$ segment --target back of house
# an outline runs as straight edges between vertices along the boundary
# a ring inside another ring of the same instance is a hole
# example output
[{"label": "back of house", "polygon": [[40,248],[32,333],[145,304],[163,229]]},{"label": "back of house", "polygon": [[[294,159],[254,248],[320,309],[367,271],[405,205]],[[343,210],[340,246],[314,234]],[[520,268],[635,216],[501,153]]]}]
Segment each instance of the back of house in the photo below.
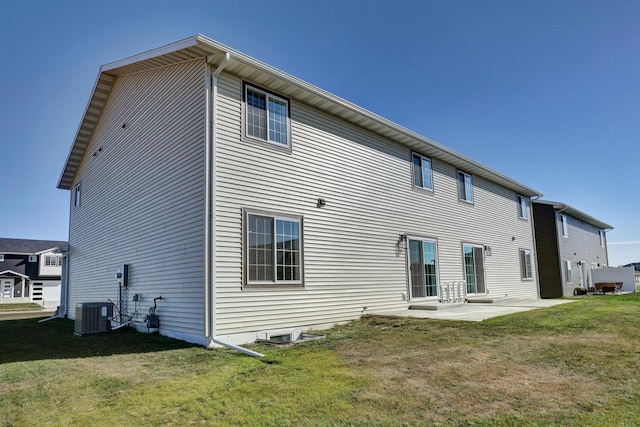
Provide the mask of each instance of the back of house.
[{"label": "back of house", "polygon": [[382,312],[455,297],[538,298],[538,278],[530,198],[540,193],[441,145],[318,88],[200,35],[102,67],[58,186],[71,191],[67,314],[73,319],[76,303],[112,300],[137,328],[147,330],[142,318],[156,301],[160,333],[204,345],[222,342],[241,344],[263,338],[298,336],[303,330],[323,328],[371,312]]},{"label": "back of house", "polygon": [[576,288],[587,290],[594,286],[592,270],[608,267],[608,258],[606,232],[614,228],[610,225],[592,217],[583,212],[564,203],[540,200],[534,200],[533,205],[533,213],[538,260],[538,265],[540,272],[540,293],[542,298],[551,298],[574,295]]}]

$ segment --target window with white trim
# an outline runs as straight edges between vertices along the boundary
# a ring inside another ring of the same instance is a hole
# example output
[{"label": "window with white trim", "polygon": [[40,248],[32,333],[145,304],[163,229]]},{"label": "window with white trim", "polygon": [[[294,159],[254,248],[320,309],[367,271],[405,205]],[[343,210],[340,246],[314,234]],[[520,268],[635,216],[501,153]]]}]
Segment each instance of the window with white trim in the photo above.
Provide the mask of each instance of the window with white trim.
[{"label": "window with white trim", "polygon": [[61,256],[53,255],[46,255],[45,258],[45,266],[49,267],[53,267],[60,266],[61,264]]},{"label": "window with white trim", "polygon": [[37,255],[30,255],[28,261],[31,262],[37,262],[38,258]]},{"label": "window with white trim", "polygon": [[531,255],[531,251],[527,249],[520,249],[519,251],[520,255],[521,279],[528,280],[532,279],[532,270]]},{"label": "window with white trim", "polygon": [[245,83],[244,88],[245,118],[245,135],[249,138],[255,139],[271,143],[280,146],[288,147],[290,138],[289,122],[290,124],[289,100]]},{"label": "window with white trim", "polygon": [[570,260],[566,260],[564,261],[565,267],[565,283],[572,283],[572,267],[571,262]]},{"label": "window with white trim", "polygon": [[605,246],[605,234],[604,230],[599,230],[600,246],[603,247]]},{"label": "window with white trim", "polygon": [[558,214],[559,220],[561,227],[562,237],[568,237],[568,229],[567,218],[566,216],[562,214]]},{"label": "window with white trim", "polygon": [[471,175],[461,171],[458,171],[458,179],[459,199],[469,203],[473,203],[473,184]]},{"label": "window with white trim", "polygon": [[0,261],[4,261],[5,257],[5,256],[4,254],[0,254]]},{"label": "window with white trim", "polygon": [[246,243],[245,276],[247,285],[301,285],[303,276],[302,265],[302,218],[268,214],[256,213],[245,211],[245,235]]},{"label": "window with white trim", "polygon": [[427,190],[433,190],[433,184],[432,171],[431,160],[428,158],[414,152],[412,156],[413,172],[413,182],[414,186],[423,188]]},{"label": "window with white trim", "polygon": [[528,217],[528,200],[525,196],[517,195],[518,211],[518,217],[521,219],[525,219],[525,221]]},{"label": "window with white trim", "polygon": [[74,188],[74,198],[73,202],[75,207],[76,207],[80,206],[81,196],[81,184],[80,182],[76,184]]}]

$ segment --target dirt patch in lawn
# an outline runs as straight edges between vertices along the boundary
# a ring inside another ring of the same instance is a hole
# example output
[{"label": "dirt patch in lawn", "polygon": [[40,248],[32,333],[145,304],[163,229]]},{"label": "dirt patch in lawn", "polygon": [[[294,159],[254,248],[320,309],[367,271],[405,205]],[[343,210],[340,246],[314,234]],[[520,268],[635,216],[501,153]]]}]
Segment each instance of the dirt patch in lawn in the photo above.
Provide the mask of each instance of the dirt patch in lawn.
[{"label": "dirt patch in lawn", "polygon": [[[336,350],[343,356],[345,362],[364,375],[376,380],[360,397],[387,408],[398,404],[397,395],[411,397],[403,400],[398,409],[406,413],[429,412],[433,421],[450,421],[461,418],[490,418],[511,413],[515,415],[582,411],[603,388],[594,359],[608,356],[610,345],[625,346],[624,342],[616,337],[599,335],[585,336],[575,335],[519,336],[499,334],[475,325],[463,326],[442,331],[437,323],[429,325],[423,321],[415,326],[424,330],[422,335],[404,333],[412,328],[411,321],[391,319],[375,319],[381,332],[378,342],[362,340]],[[393,326],[397,321],[402,323],[401,329]],[[588,357],[580,350],[588,351],[592,353]]]}]

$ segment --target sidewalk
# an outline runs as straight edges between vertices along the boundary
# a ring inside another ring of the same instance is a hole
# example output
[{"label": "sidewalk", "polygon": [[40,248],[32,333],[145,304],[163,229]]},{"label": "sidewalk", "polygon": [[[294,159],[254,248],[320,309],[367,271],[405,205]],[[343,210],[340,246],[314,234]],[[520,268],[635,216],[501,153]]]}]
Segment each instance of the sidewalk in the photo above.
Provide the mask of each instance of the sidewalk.
[{"label": "sidewalk", "polygon": [[0,312],[0,320],[10,320],[32,318],[45,317],[49,317],[54,315],[56,311],[55,309],[43,309],[41,310],[17,311]]}]

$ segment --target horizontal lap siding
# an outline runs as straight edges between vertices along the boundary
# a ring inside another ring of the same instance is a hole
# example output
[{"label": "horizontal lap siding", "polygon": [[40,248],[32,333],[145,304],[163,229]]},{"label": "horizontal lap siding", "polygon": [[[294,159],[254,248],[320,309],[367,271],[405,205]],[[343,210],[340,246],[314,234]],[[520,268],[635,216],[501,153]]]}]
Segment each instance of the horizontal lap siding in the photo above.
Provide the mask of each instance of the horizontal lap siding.
[{"label": "horizontal lap siding", "polygon": [[[121,77],[116,81],[79,170],[76,181],[81,180],[82,195],[80,208],[71,206],[69,298],[71,313],[77,303],[91,301],[118,300],[118,287],[114,274],[125,263],[130,264],[130,285],[127,294],[129,301],[134,293],[141,296],[140,306],[143,315],[153,303],[152,298],[162,295],[164,300],[157,302],[162,331],[203,336],[203,315],[204,181],[204,61],[195,61]],[[101,146],[103,150],[92,156]]]},{"label": "horizontal lap siding", "polygon": [[[606,248],[600,245],[600,237],[599,233],[600,229],[590,224],[573,217],[573,216],[563,213],[567,217],[568,237],[562,237],[561,224],[556,220],[556,231],[560,237],[558,238],[562,269],[565,270],[564,260],[570,261],[572,265],[572,283],[565,283],[563,271],[563,290],[564,296],[572,296],[575,288],[581,286],[580,278],[581,272],[581,267],[577,262],[583,262],[588,266],[587,275],[590,275],[591,263],[597,264],[598,268],[607,266],[607,253]],[[589,279],[585,278],[584,286],[593,286]]]},{"label": "horizontal lap siding", "polygon": [[[457,200],[457,169],[433,158],[435,192],[431,193],[412,189],[411,154],[408,148],[363,130],[291,100],[292,122],[292,152],[277,150],[265,143],[241,140],[241,80],[223,73],[219,81],[219,103],[216,168],[216,309],[217,333],[221,335],[344,321],[355,318],[366,311],[407,307],[403,297],[408,291],[405,253],[398,239],[404,234],[438,238],[440,281],[463,280],[462,241],[492,246],[492,256],[486,259],[488,288],[496,295],[536,297],[536,281],[521,282],[518,250],[521,246],[534,252],[531,223],[517,219],[516,193],[483,180],[474,180],[475,206],[470,206]],[[301,289],[242,289],[242,207],[303,216],[304,272],[305,286]],[[315,203],[319,197],[326,198],[326,207],[317,208]]]}]

